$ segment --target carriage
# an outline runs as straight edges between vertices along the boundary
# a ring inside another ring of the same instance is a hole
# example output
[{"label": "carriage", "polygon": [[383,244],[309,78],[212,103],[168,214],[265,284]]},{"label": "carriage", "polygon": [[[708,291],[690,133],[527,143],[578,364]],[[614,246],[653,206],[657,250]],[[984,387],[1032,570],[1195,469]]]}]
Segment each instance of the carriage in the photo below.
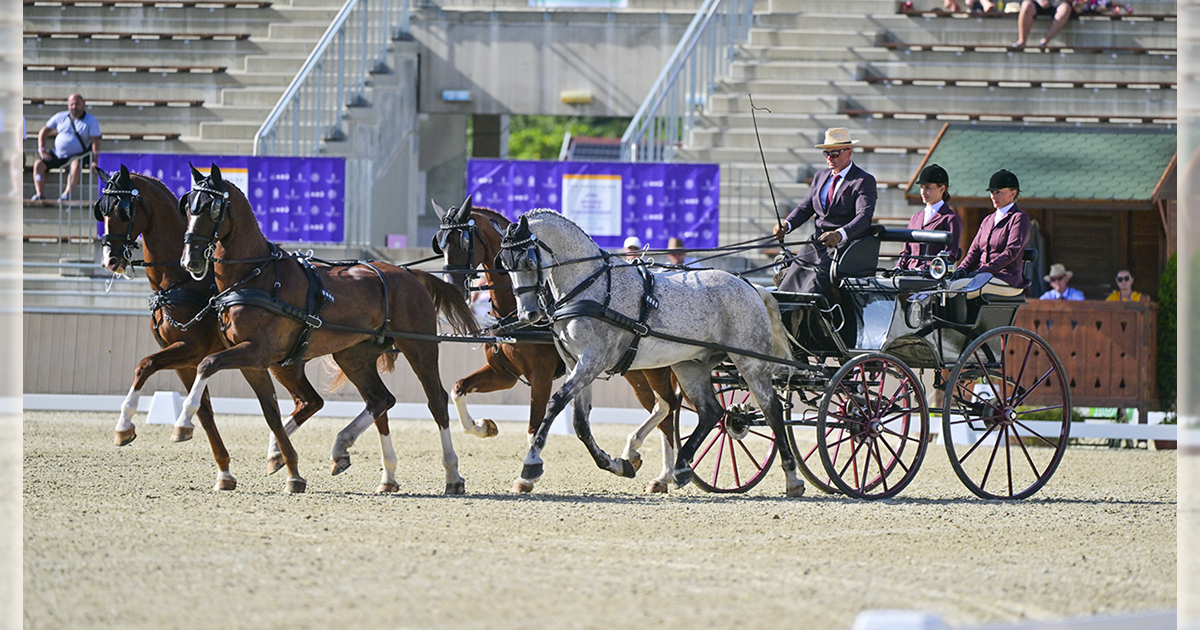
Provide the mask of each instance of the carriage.
[{"label": "carriage", "polygon": [[[868,499],[892,497],[912,481],[936,433],[958,478],[973,494],[990,499],[1020,499],[1036,493],[1053,475],[1067,445],[1071,415],[1069,380],[1052,348],[1034,332],[1011,325],[1025,297],[980,293],[984,277],[952,292],[946,285],[947,261],[935,257],[926,270],[900,271],[879,267],[881,242],[947,243],[949,233],[875,228],[869,235],[845,248],[836,259],[831,273],[844,298],[832,306],[819,294],[775,293],[789,331],[793,354],[789,370],[775,378],[774,387],[784,402],[786,435],[775,435],[750,400],[736,368],[728,360],[715,369],[713,381],[726,414],[706,439],[693,461],[698,486],[712,492],[745,492],[762,480],[776,456],[779,440],[787,440],[804,478],[823,491]],[[939,429],[931,429],[930,415],[940,419]],[[682,427],[678,438],[688,439],[688,427]]]}]

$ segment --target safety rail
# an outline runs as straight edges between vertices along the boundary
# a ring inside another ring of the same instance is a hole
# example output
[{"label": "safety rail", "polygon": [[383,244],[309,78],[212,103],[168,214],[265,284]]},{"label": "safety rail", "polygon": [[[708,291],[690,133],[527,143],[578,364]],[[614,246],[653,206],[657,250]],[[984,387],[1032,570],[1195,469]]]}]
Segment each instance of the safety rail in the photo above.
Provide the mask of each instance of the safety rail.
[{"label": "safety rail", "polygon": [[254,155],[313,156],[321,154],[323,142],[345,140],[342,122],[348,108],[365,104],[364,93],[372,74],[386,70],[386,56],[393,39],[406,37],[409,31],[409,0],[348,0],[325,32],[300,70],[254,137]]},{"label": "safety rail", "polygon": [[705,105],[716,88],[718,78],[727,71],[736,54],[736,46],[747,41],[752,19],[753,0],[707,0],[695,16],[621,139],[621,162],[670,162],[694,125],[697,114]]}]

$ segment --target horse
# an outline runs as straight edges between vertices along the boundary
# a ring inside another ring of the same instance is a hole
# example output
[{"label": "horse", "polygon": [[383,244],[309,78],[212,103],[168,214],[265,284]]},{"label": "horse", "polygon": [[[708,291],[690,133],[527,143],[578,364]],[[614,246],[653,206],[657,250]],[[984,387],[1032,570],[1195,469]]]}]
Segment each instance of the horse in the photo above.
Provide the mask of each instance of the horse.
[{"label": "horse", "polygon": [[[497,434],[496,423],[487,418],[476,421],[471,418],[465,402],[466,394],[492,392],[511,388],[522,378],[527,379],[530,389],[530,411],[528,434],[531,441],[541,423],[552,389],[553,379],[564,374],[565,365],[556,348],[549,344],[526,343],[508,344],[485,344],[486,366],[455,383],[450,394],[465,432],[476,437],[490,437]],[[516,300],[507,273],[496,273],[494,264],[504,232],[512,222],[491,209],[473,207],[469,196],[461,206],[444,210],[434,201],[433,206],[442,224],[433,239],[433,250],[444,256],[444,267],[451,283],[465,289],[476,268],[482,266],[489,287],[493,316],[510,315],[516,313]],[[634,390],[639,402],[651,415],[641,427],[629,435],[621,459],[630,462],[635,473],[642,463],[638,450],[653,427],[657,426],[662,434],[663,467],[661,473],[646,486],[646,493],[667,493],[674,459],[674,423],[681,401],[672,382],[669,369],[656,370],[630,371],[623,376]]]},{"label": "horse", "polygon": [[[549,320],[559,349],[570,368],[563,386],[551,397],[547,411],[527,454],[517,484],[531,489],[543,472],[542,450],[554,418],[574,399],[574,428],[600,466],[613,465],[610,457],[599,448],[590,434],[591,383],[606,370],[670,367],[685,394],[695,405],[699,420],[697,428],[679,450],[673,472],[675,485],[682,488],[694,478],[690,463],[703,439],[724,414],[712,389],[711,370],[727,357],[732,362],[777,437],[785,435],[781,402],[775,394],[771,379],[791,354],[777,304],[769,292],[724,271],[712,269],[651,274],[631,265],[613,265],[613,256],[600,248],[577,224],[550,209],[536,209],[523,215],[506,231],[499,260],[511,272],[519,321],[530,325]],[[778,444],[789,497],[803,496],[804,486],[796,471],[796,459],[785,439]],[[541,286],[547,286],[554,303],[545,307],[538,298]]]},{"label": "horse", "polygon": [[300,476],[296,454],[282,425],[267,369],[274,364],[284,366],[330,354],[340,370],[335,382],[344,378],[357,387],[366,408],[337,435],[332,452],[332,474],[337,475],[351,466],[348,449],[372,421],[379,430],[384,456],[383,484],[395,489],[396,458],[387,426],[387,412],[396,402],[379,375],[394,368],[397,352],[403,353],[424,389],[430,411],[439,428],[447,494],[466,493],[449,432],[448,396],[441,385],[438,363],[437,318],[441,313],[458,333],[475,332],[475,318],[455,287],[425,272],[377,262],[314,263],[307,258],[286,255],[265,238],[243,192],[223,179],[215,163],[206,177],[192,166],[193,187],[179,202],[189,221],[181,264],[195,278],[205,277],[211,269],[219,292],[215,302],[226,349],[204,358],[198,365],[196,379],[184,403],[182,415],[195,414],[203,387],[219,370],[239,368],[256,393],[266,421],[279,444],[288,471],[287,492],[304,492],[307,482]]},{"label": "horse", "polygon": [[[101,240],[101,265],[116,275],[126,275],[133,266],[132,255],[141,237],[144,260],[136,263],[144,268],[154,294],[150,298],[152,333],[161,350],[142,359],[136,367],[132,386],[121,406],[121,414],[115,428],[116,446],[128,445],[137,437],[133,420],[144,385],[153,374],[164,369],[173,369],[187,388],[195,381],[196,367],[203,358],[224,348],[218,333],[216,318],[208,307],[209,298],[215,291],[214,283],[193,280],[180,265],[186,221],[177,210],[177,199],[160,180],[130,172],[123,164],[119,172],[111,174],[97,169],[105,188],[93,206],[94,217],[105,224],[105,233]],[[323,400],[302,372],[271,368],[277,379],[292,394],[295,406],[288,425],[298,426],[322,408]],[[201,397],[197,415],[210,443],[219,470],[214,490],[234,490],[238,482],[229,469],[230,457],[217,430],[209,396],[206,390]],[[178,442],[192,439],[193,427],[189,418],[180,418],[173,429],[172,440]],[[269,450],[268,472],[275,472],[282,464],[282,459]]]}]

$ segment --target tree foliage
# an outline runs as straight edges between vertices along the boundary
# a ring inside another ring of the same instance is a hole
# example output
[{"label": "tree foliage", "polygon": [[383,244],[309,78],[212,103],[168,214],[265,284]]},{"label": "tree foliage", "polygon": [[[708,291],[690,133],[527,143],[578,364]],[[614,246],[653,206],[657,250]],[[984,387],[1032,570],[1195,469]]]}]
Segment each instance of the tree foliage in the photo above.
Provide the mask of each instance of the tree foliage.
[{"label": "tree foliage", "polygon": [[1177,265],[1178,252],[1169,258],[1165,270],[1160,279],[1158,299],[1159,304],[1158,319],[1158,355],[1157,374],[1158,392],[1163,409],[1167,411],[1175,411],[1177,406]]},{"label": "tree foliage", "polygon": [[568,130],[574,137],[597,137],[620,138],[629,124],[629,119],[621,118],[587,117],[529,116],[510,116],[509,123],[509,155],[510,159],[531,160],[554,160],[558,158],[564,137]]}]

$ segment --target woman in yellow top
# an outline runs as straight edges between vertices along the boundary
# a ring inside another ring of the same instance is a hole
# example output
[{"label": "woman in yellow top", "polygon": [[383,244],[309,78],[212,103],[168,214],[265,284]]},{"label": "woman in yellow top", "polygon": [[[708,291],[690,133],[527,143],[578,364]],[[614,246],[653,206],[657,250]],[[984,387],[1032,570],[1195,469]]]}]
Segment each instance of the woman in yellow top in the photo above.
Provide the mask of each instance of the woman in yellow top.
[{"label": "woman in yellow top", "polygon": [[1116,279],[1118,290],[1111,293],[1106,299],[1108,301],[1123,301],[1136,302],[1149,301],[1149,297],[1132,290],[1133,277],[1131,273],[1128,269],[1122,269],[1116,274]]}]

